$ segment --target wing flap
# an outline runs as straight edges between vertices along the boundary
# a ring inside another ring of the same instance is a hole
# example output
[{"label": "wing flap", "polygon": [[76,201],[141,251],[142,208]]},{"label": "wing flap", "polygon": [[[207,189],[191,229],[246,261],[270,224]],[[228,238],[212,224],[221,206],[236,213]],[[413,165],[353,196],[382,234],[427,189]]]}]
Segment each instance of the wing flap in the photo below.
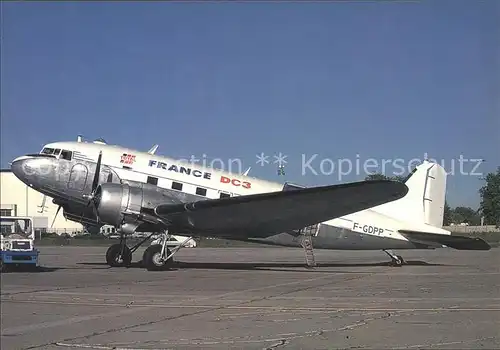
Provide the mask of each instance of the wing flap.
[{"label": "wing flap", "polygon": [[238,236],[264,237],[301,228],[368,208],[401,198],[407,193],[408,189],[404,184],[392,181],[383,180],[356,182],[345,184],[308,188],[292,191],[283,191],[219,199],[212,199],[199,201],[179,206],[161,205],[154,210],[157,215],[193,233]]},{"label": "wing flap", "polygon": [[438,234],[433,233],[416,231],[404,230],[397,231],[404,236],[409,240],[416,243],[427,244],[433,245],[438,244],[444,245],[458,250],[490,250],[491,246],[487,242],[480,238],[474,237],[458,236]]}]

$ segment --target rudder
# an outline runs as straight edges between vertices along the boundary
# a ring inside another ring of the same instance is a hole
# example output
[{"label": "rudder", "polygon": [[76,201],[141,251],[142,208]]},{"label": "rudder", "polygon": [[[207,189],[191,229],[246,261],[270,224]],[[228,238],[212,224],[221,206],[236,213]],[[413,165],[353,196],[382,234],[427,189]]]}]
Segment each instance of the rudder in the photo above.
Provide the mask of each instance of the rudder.
[{"label": "rudder", "polygon": [[446,179],[447,175],[445,170],[440,164],[424,161],[422,164],[418,165],[408,177],[405,182],[409,189],[408,194],[404,197],[398,200],[381,205],[372,209],[378,212],[405,221],[423,223],[437,227],[442,227],[443,223],[446,188]]}]

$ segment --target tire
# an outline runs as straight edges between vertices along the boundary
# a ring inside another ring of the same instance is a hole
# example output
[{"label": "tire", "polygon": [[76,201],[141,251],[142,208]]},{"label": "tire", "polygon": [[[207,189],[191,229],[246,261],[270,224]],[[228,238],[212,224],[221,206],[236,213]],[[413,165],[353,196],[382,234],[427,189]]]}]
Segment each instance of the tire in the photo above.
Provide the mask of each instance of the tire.
[{"label": "tire", "polygon": [[[166,261],[160,261],[160,256],[162,248],[162,245],[156,244],[148,247],[145,251],[143,257],[143,264],[148,271],[159,271],[164,270],[171,266],[173,262],[173,258],[170,258]],[[170,251],[166,247],[166,254],[169,255]]]},{"label": "tire", "polygon": [[106,253],[106,261],[109,266],[114,267],[119,267],[130,266],[132,259],[132,254],[130,250],[126,245],[123,249],[123,256],[121,255],[122,247],[120,244],[114,244],[109,247]]}]

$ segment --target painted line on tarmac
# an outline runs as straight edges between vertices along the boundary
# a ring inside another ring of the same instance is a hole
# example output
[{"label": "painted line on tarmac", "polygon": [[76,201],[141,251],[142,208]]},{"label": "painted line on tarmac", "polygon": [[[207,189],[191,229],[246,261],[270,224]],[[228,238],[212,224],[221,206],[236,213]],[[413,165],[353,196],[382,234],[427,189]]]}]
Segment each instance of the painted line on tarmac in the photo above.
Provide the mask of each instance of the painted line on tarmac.
[{"label": "painted line on tarmac", "polygon": [[356,307],[338,307],[332,306],[310,307],[290,307],[268,306],[252,306],[238,305],[208,304],[193,305],[177,304],[141,304],[132,302],[130,303],[90,303],[51,301],[5,300],[1,302],[36,304],[52,304],[65,305],[110,307],[111,306],[133,308],[173,308],[171,309],[182,308],[208,309],[215,308],[237,309],[252,310],[252,309],[259,310],[294,311],[322,311],[326,312],[335,311],[376,311],[380,312],[389,311],[395,312],[402,311],[475,311],[500,311],[500,307],[490,308],[473,308],[449,307],[423,308],[386,308],[374,307],[370,308]]}]

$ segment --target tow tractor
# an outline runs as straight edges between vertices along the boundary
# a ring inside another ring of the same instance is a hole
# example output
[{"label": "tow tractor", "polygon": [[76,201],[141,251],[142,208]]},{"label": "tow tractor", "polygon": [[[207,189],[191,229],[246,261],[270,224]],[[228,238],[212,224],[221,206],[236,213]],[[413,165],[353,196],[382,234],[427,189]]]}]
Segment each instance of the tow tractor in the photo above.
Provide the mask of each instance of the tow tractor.
[{"label": "tow tractor", "polygon": [[0,232],[1,236],[0,249],[0,271],[4,271],[9,270],[13,267],[26,267],[39,268],[39,252],[35,247],[35,233],[33,227],[33,221],[31,217],[9,216],[0,216]]}]

